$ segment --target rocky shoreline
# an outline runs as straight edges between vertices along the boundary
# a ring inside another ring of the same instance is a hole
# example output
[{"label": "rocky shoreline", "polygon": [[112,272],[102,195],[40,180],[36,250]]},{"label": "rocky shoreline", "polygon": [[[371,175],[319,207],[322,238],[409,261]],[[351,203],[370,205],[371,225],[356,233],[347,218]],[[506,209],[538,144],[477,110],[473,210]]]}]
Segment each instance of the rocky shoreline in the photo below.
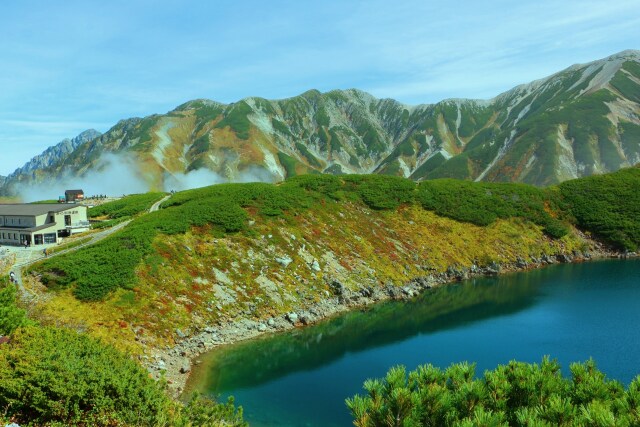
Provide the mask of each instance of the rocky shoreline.
[{"label": "rocky shoreline", "polygon": [[597,259],[638,257],[637,253],[622,253],[595,242],[593,251],[552,254],[543,254],[538,257],[532,257],[527,261],[520,257],[511,262],[490,264],[486,266],[450,267],[444,272],[427,271],[424,276],[417,277],[400,287],[390,283],[377,287],[363,287],[357,290],[349,289],[336,279],[328,279],[327,284],[331,292],[326,292],[326,298],[277,316],[258,320],[244,318],[213,326],[208,326],[189,336],[177,329],[176,334],[180,340],[175,346],[167,349],[155,349],[141,361],[146,367],[152,376],[158,379],[164,377],[167,382],[169,391],[175,398],[184,392],[193,364],[199,363],[197,357],[219,346],[254,338],[269,333],[275,333],[313,324],[350,310],[388,300],[408,300],[431,288],[445,284],[483,276],[493,276],[505,273],[530,270],[553,264],[562,263],[582,262]]}]

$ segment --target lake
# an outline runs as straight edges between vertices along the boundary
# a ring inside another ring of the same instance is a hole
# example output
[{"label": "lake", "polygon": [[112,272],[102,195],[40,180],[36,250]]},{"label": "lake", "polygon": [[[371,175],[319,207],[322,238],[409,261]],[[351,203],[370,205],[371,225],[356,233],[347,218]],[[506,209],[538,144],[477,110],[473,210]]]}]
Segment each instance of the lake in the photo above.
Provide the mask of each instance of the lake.
[{"label": "lake", "polygon": [[640,372],[640,259],[554,265],[543,269],[488,278],[479,278],[430,290],[410,302],[384,302],[364,310],[351,312],[313,326],[264,337],[215,350],[200,358],[204,362],[194,370],[188,387],[224,399],[231,394],[244,409],[245,419],[253,426],[348,426],[353,424],[343,399],[362,392],[362,384],[368,378],[384,376],[391,366],[402,364],[412,369],[421,364],[430,363],[444,368],[454,362],[468,361],[477,362],[477,374],[512,360],[540,362],[544,354],[559,360],[566,375],[569,371],[569,363],[594,358],[602,372],[627,384]]}]

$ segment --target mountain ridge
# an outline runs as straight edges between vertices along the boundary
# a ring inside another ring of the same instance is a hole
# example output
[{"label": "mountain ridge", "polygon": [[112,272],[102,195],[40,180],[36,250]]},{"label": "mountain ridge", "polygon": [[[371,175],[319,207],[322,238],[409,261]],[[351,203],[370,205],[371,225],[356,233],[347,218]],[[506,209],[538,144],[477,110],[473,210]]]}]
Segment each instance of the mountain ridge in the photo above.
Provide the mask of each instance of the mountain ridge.
[{"label": "mountain ridge", "polygon": [[214,173],[209,180],[234,181],[253,179],[276,181],[302,173],[379,173],[403,176],[416,180],[447,177],[470,180],[525,182],[543,187],[577,177],[613,171],[640,162],[640,50],[626,50],[596,61],[574,65],[544,78],[520,85],[487,100],[452,98],[433,104],[406,105],[390,98],[380,99],[359,89],[334,90],[323,93],[313,88],[297,96],[278,100],[250,97],[228,104],[202,98],[185,102],[167,113],[121,120],[104,134],[88,141],[40,168],[38,174],[13,173],[0,188],[1,194],[15,192],[16,183],[32,184],[69,175],[81,176],[103,166],[99,160],[107,153],[127,155],[149,188],[166,188],[168,179],[203,170]]}]

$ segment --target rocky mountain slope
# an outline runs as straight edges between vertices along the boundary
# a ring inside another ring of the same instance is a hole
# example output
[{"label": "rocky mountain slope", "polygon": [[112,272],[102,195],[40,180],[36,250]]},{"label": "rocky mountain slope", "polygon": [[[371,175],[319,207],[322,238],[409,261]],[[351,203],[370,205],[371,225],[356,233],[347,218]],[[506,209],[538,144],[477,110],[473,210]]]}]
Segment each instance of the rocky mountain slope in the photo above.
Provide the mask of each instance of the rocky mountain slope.
[{"label": "rocky mountain slope", "polygon": [[546,78],[519,86],[490,100],[447,100],[431,105],[408,106],[390,99],[379,99],[359,90],[339,90],[323,93],[313,90],[292,98],[281,100],[249,98],[227,105],[208,100],[192,100],[166,114],[122,120],[106,133],[41,166],[13,173],[0,191],[5,194],[11,193],[17,182],[32,183],[58,178],[69,173],[79,175],[102,167],[101,159],[105,153],[125,154],[152,188],[163,188],[170,177],[204,169],[212,171],[226,181],[280,180],[290,176],[309,172],[340,173],[377,173],[397,175],[419,180],[442,177],[450,177],[471,180],[523,182],[543,186],[582,176],[607,172],[640,162],[640,51],[629,50],[586,64],[575,65]]},{"label": "rocky mountain slope", "polygon": [[82,145],[102,135],[98,130],[90,129],[83,132],[71,139],[66,138],[57,144],[48,148],[42,153],[34,157],[22,166],[6,177],[0,177],[0,188],[4,184],[4,180],[8,183],[15,183],[37,181],[47,177],[46,170],[57,165],[68,157],[77,149]]}]

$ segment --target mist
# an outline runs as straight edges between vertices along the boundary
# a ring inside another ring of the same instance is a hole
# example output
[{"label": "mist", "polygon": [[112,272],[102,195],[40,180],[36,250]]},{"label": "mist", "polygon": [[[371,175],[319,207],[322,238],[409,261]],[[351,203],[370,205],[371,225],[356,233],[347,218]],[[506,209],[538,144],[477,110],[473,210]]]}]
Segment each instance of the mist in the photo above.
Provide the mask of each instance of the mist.
[{"label": "mist", "polygon": [[64,196],[65,190],[74,189],[82,189],[86,197],[101,194],[112,196],[145,192],[149,191],[149,183],[140,172],[133,158],[125,155],[117,155],[109,153],[103,155],[94,169],[79,176],[68,175],[54,181],[35,184],[18,184],[15,188],[16,194],[20,196],[24,203],[42,200],[56,199],[60,196]]},{"label": "mist", "polygon": [[271,172],[264,168],[257,166],[252,166],[239,172],[230,178],[221,175],[208,169],[199,169],[183,174],[180,173],[174,174],[165,173],[164,181],[164,191],[180,191],[223,183],[229,183],[233,182],[238,183],[261,182],[272,183],[278,179]]},{"label": "mist", "polygon": [[15,184],[14,191],[24,203],[43,200],[56,200],[60,196],[64,196],[65,190],[74,189],[82,189],[86,198],[96,195],[116,196],[153,191],[180,191],[222,183],[235,182],[276,182],[278,178],[265,168],[257,166],[252,166],[228,178],[208,169],[200,169],[184,173],[173,173],[165,172],[161,177],[141,171],[138,160],[131,155],[107,153],[102,155],[95,168],[79,176],[68,175],[54,181],[45,182],[34,184]]}]

